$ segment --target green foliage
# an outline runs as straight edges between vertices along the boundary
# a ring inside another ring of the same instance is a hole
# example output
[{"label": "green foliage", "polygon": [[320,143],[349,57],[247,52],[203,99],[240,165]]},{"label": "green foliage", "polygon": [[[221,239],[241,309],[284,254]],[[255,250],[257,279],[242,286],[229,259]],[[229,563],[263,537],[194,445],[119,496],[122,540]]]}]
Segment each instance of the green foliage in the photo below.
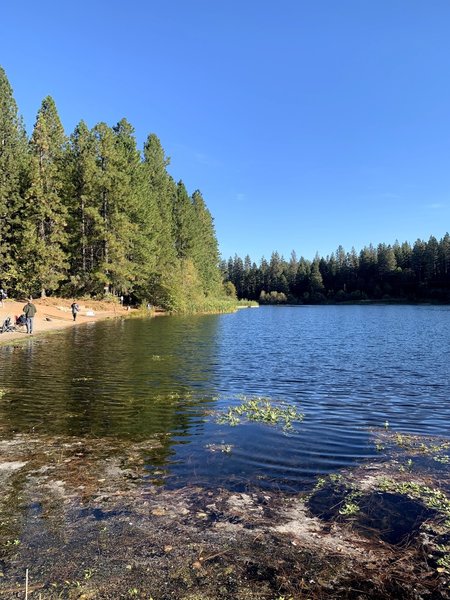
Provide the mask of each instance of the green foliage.
[{"label": "green foliage", "polygon": [[270,425],[280,426],[285,430],[292,429],[292,421],[302,421],[303,415],[295,407],[285,402],[273,401],[268,398],[260,397],[249,398],[243,397],[241,402],[238,406],[229,407],[227,411],[218,417],[217,422],[223,424],[228,424],[232,426],[239,425],[242,421],[253,421]]},{"label": "green foliage", "polygon": [[114,128],[100,122],[90,130],[82,120],[67,140],[53,99],[47,96],[42,103],[31,138],[28,143],[5,72],[0,68],[0,269],[3,285],[8,285],[10,293],[33,294],[63,293],[71,296],[125,294],[171,311],[185,312],[234,310],[236,302],[232,287],[223,288],[218,248],[212,217],[199,190],[190,197],[182,181],[176,185],[166,170],[169,162],[157,137],[153,133],[148,137],[142,153],[137,149],[133,127],[123,118]]},{"label": "green foliage", "polygon": [[30,163],[29,186],[26,192],[22,213],[22,229],[19,241],[21,247],[22,259],[19,263],[20,273],[17,279],[19,288],[33,294],[40,292],[43,297],[47,292],[56,290],[66,275],[68,263],[64,248],[67,238],[66,226],[67,212],[63,201],[64,173],[63,161],[66,139],[53,99],[47,96],[42,102],[30,142]]},{"label": "green foliage", "polygon": [[272,292],[267,293],[262,289],[259,299],[259,304],[284,304],[288,301],[286,295],[282,292],[270,291]]},{"label": "green foliage", "polygon": [[362,302],[372,300],[423,301],[450,302],[450,236],[447,232],[440,241],[432,235],[427,242],[418,239],[413,246],[407,242],[390,245],[381,243],[376,247],[370,245],[362,249],[358,255],[353,247],[349,253],[341,246],[333,253],[325,258],[316,255],[312,261],[300,258],[293,252],[288,262],[275,251],[268,263],[263,257],[258,266],[246,256],[244,260],[236,255],[221,265],[225,280],[231,282],[235,287],[239,298],[261,299],[265,303],[276,303],[283,293],[289,303]]},{"label": "green foliage", "polygon": [[363,495],[361,490],[353,489],[346,496],[343,504],[339,510],[339,514],[346,517],[351,517],[355,515],[359,512],[360,508],[357,502],[358,498],[359,498]]},{"label": "green foliage", "polygon": [[0,272],[3,285],[15,285],[19,272],[18,259],[21,253],[17,237],[22,224],[20,216],[24,198],[24,192],[27,182],[29,163],[26,135],[18,111],[11,87],[4,71],[0,66]]}]

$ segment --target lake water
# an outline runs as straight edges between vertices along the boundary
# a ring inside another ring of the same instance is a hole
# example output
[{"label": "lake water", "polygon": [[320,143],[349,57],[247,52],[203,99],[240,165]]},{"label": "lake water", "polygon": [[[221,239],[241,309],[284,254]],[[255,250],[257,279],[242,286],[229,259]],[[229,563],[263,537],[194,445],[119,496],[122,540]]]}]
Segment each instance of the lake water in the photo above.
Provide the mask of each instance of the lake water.
[{"label": "lake water", "polygon": [[[264,307],[240,310],[236,314],[193,317],[169,317],[108,321],[72,329],[47,338],[26,340],[26,344],[0,348],[0,372],[1,380],[0,419],[6,433],[29,432],[142,440],[157,435],[163,447],[145,456],[149,477],[172,487],[192,483],[243,489],[253,486],[274,487],[286,490],[301,490],[316,477],[376,455],[371,432],[388,421],[390,429],[405,432],[450,437],[450,306],[363,306]],[[241,397],[262,396],[294,404],[305,416],[288,435],[280,429],[253,423],[235,427],[217,424],[215,413],[240,402]],[[212,451],[222,444],[231,447],[231,452]]]}]

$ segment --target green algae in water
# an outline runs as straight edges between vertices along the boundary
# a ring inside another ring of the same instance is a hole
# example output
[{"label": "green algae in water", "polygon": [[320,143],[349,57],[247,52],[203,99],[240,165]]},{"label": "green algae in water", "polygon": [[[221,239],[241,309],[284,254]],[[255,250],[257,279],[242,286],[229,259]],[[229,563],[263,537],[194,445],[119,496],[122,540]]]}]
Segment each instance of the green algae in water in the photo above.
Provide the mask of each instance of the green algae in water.
[{"label": "green algae in water", "polygon": [[251,398],[243,397],[241,402],[238,406],[231,407],[217,418],[217,423],[222,424],[228,424],[232,426],[238,425],[244,422],[252,421],[277,426],[281,426],[284,431],[291,430],[293,427],[292,422],[303,420],[303,414],[293,406],[285,402],[279,401],[274,401],[265,397],[255,397]]}]

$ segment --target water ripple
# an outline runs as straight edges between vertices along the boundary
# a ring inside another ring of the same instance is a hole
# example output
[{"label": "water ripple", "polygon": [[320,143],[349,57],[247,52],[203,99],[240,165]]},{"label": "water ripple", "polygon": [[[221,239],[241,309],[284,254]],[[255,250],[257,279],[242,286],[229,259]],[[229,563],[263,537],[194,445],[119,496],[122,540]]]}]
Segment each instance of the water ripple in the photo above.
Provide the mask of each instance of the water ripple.
[{"label": "water ripple", "polygon": [[[0,417],[7,432],[39,430],[48,434],[88,435],[140,439],[164,432],[167,447],[147,457],[148,467],[165,465],[168,485],[180,485],[189,480],[240,487],[253,484],[298,487],[313,476],[347,466],[374,455],[370,431],[388,421],[391,428],[410,433],[450,436],[450,363],[449,359],[450,307],[415,306],[332,306],[328,307],[287,307],[240,311],[234,315],[106,322],[65,332],[45,342],[35,342],[21,348],[1,348],[1,382]],[[277,429],[254,424],[231,427],[217,424],[213,414],[238,401],[241,396],[263,396],[295,404],[304,414],[304,420],[288,435]],[[230,452],[210,451],[221,443],[231,448]]]}]

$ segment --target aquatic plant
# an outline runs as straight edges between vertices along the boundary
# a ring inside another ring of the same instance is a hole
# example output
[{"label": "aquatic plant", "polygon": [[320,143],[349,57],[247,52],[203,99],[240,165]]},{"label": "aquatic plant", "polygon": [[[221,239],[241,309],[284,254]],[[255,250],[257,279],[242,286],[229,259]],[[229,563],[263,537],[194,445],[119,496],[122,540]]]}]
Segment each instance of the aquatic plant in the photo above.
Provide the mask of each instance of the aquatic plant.
[{"label": "aquatic plant", "polygon": [[438,566],[436,570],[440,573],[450,573],[450,554],[446,554],[440,558],[436,561],[439,566]]},{"label": "aquatic plant", "polygon": [[357,503],[349,501],[346,500],[345,504],[339,509],[339,514],[343,516],[352,516],[358,513],[360,509],[360,508]]},{"label": "aquatic plant", "polygon": [[394,445],[413,454],[428,456],[437,462],[444,464],[450,463],[450,442],[437,440],[434,438],[428,439],[418,435],[406,434],[395,432],[379,432],[375,441],[375,446],[378,452],[386,449],[385,443],[395,444]]},{"label": "aquatic plant", "polygon": [[345,498],[344,502],[342,506],[339,510],[339,514],[343,516],[353,516],[359,512],[360,508],[356,500],[362,496],[362,491],[355,488],[352,488],[349,493]]},{"label": "aquatic plant", "polygon": [[205,447],[211,452],[219,452],[227,454],[231,453],[234,446],[231,444],[226,444],[223,442],[220,444],[207,444]]},{"label": "aquatic plant", "polygon": [[422,454],[430,455],[435,454],[439,454],[449,449],[450,449],[450,442],[446,441],[438,442],[435,440],[428,440],[420,436],[396,433],[393,440],[397,445],[404,449],[407,449]]},{"label": "aquatic plant", "polygon": [[292,421],[301,421],[303,418],[303,414],[297,410],[297,408],[285,402],[277,401],[273,401],[265,397],[256,397],[248,398],[244,396],[240,404],[236,406],[229,407],[227,411],[219,416],[217,420],[218,424],[227,424],[233,426],[240,424],[243,420],[257,422],[277,426],[281,426],[284,431],[292,429]]}]

